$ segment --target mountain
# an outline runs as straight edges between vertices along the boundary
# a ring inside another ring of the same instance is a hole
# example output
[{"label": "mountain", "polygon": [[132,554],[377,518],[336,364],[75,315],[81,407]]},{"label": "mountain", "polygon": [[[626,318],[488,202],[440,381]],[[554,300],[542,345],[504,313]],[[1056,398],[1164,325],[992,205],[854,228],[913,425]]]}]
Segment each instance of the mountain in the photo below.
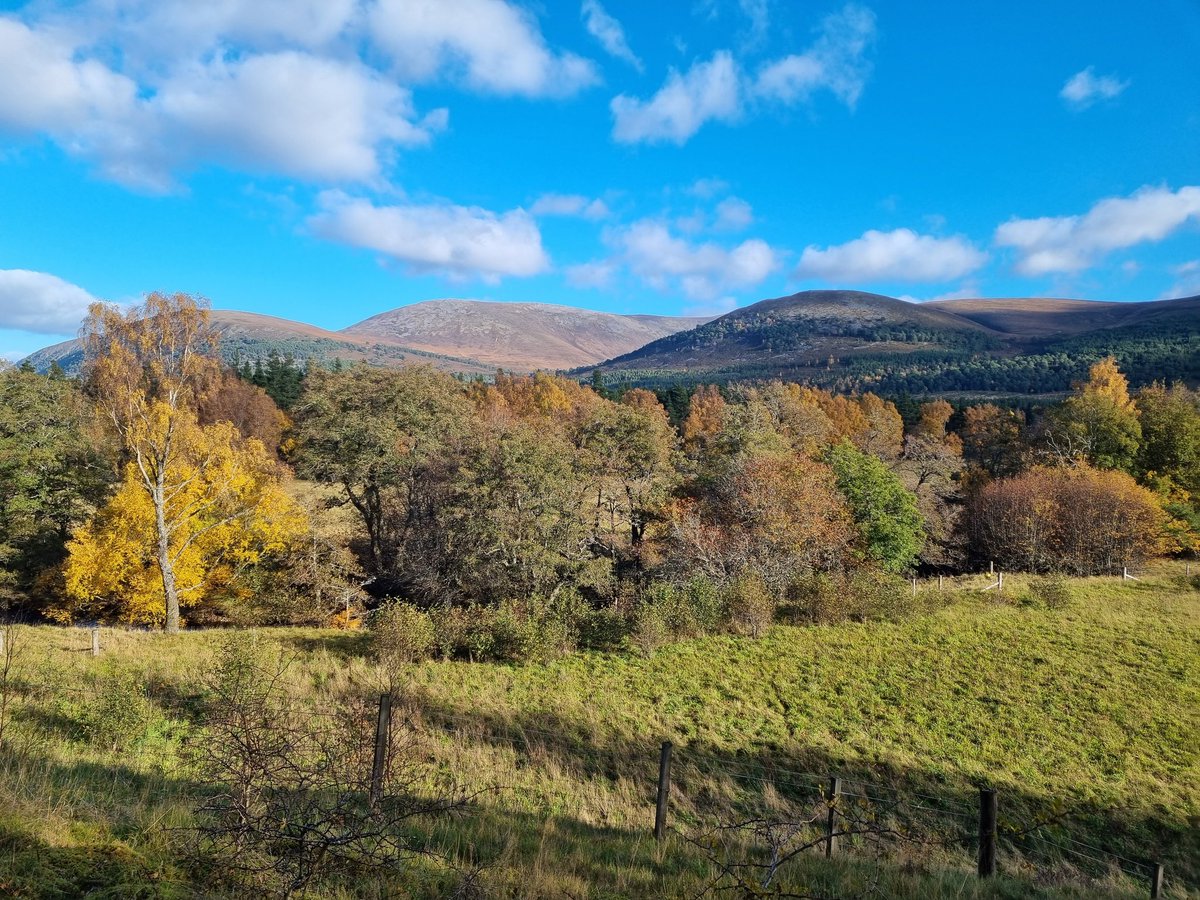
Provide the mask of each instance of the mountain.
[{"label": "mountain", "polygon": [[656,339],[695,327],[710,320],[703,318],[613,314],[571,307],[537,303],[504,303],[443,298],[409,305],[373,316],[340,332],[361,339],[390,342],[434,353],[466,357],[507,369],[522,371],[584,367],[632,351]]},{"label": "mountain", "polygon": [[808,291],[740,308],[692,330],[665,337],[601,364],[609,383],[660,386],[675,382],[724,381],[778,377],[817,383],[837,389],[919,394],[942,393],[1032,394],[1067,390],[1092,362],[1111,352],[1137,385],[1158,379],[1200,381],[1200,297],[1161,301],[1122,303],[1053,299],[954,300],[921,304],[855,291]]},{"label": "mountain", "polygon": [[[298,360],[311,359],[326,362],[339,358],[347,362],[365,361],[372,364],[388,366],[415,363],[428,363],[442,370],[472,374],[486,374],[494,371],[494,367],[475,360],[456,358],[366,337],[329,331],[310,325],[281,318],[239,311],[212,310],[211,320],[221,339],[220,346],[223,357],[230,362],[239,358],[251,360],[264,358],[274,351],[282,356],[290,354]],[[28,361],[41,371],[56,361],[68,372],[77,371],[82,361],[82,349],[79,340],[70,340],[40,350],[29,356]]]}]

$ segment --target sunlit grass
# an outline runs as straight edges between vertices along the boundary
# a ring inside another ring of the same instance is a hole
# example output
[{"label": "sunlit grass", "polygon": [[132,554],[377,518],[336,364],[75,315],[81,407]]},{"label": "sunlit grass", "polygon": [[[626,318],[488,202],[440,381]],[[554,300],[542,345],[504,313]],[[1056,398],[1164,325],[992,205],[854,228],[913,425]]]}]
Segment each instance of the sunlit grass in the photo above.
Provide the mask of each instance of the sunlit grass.
[{"label": "sunlit grass", "polygon": [[[806,773],[865,781],[936,811],[972,810],[981,783],[999,790],[1002,825],[1019,830],[1045,815],[1065,816],[1055,832],[1127,857],[1163,860],[1175,891],[1200,884],[1200,598],[1177,564],[1163,565],[1137,582],[1109,578],[1074,580],[1070,606],[1054,611],[1023,604],[1028,580],[1006,577],[1005,598],[979,591],[987,577],[920,585],[938,611],[903,622],[774,628],[760,640],[723,636],[697,638],[663,648],[648,659],[630,654],[576,653],[542,666],[432,661],[416,666],[403,681],[403,719],[420,732],[420,757],[479,793],[472,813],[429,825],[429,841],[458,858],[487,865],[481,881],[494,894],[524,896],[659,896],[697,889],[712,870],[682,835],[767,802],[761,782],[737,774],[772,769],[783,793],[816,790]],[[35,627],[23,633],[22,689],[10,751],[0,757],[0,889],[21,896],[68,896],[86,881],[125,880],[148,896],[188,895],[187,873],[174,849],[194,788],[178,751],[189,729],[188,704],[225,634],[193,631],[177,637],[104,629],[102,658],[92,659],[87,631]],[[942,897],[1145,895],[1143,886],[1018,841],[1001,843],[1003,879],[982,887],[971,872],[971,848],[898,850],[883,864],[851,855],[833,863],[806,856],[788,876],[813,892],[844,896],[879,879],[883,896]],[[289,675],[296,697],[381,690],[385,678],[369,660],[362,634],[269,628],[257,637],[295,657]],[[137,746],[120,753],[94,747],[77,730],[96,677],[134,670],[144,678],[163,715]],[[650,837],[658,746],[665,739],[675,743],[674,822],[682,832],[661,846]],[[404,890],[437,897],[451,884],[445,871],[417,866]],[[335,887],[330,896],[384,896],[397,885]],[[35,879],[39,867],[57,876]]]}]

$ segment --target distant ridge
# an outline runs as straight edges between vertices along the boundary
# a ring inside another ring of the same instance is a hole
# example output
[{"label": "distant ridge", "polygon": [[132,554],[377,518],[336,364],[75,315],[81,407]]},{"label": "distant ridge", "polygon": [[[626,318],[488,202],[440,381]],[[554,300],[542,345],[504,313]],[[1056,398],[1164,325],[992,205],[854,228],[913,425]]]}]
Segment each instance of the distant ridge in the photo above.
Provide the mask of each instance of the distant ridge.
[{"label": "distant ridge", "polygon": [[1046,298],[972,299],[918,303],[858,291],[825,289],[766,300],[736,310],[689,331],[661,338],[633,351],[605,361],[601,367],[610,382],[651,386],[688,382],[780,378],[824,384],[841,390],[878,390],[894,394],[975,393],[998,396],[1063,391],[1086,371],[1086,362],[1112,352],[1137,384],[1159,379],[1200,382],[1200,297],[1125,303]]},{"label": "distant ridge", "polygon": [[632,351],[658,338],[703,325],[709,318],[614,314],[566,306],[527,302],[497,302],[457,299],[439,299],[412,304],[381,313],[343,330],[341,334],[360,338],[394,342],[404,346],[452,356],[465,356],[499,367],[521,371],[540,369],[570,369],[591,364]]},{"label": "distant ridge", "polygon": [[[349,363],[361,361],[384,366],[427,363],[443,370],[467,374],[487,374],[495,368],[476,360],[455,358],[368,338],[329,331],[314,326],[277,317],[238,311],[212,310],[211,319],[221,338],[221,354],[229,362],[239,359],[253,360],[263,358],[274,352],[283,355],[291,354],[298,360],[309,359],[326,362],[340,359]],[[82,362],[82,347],[77,338],[42,349],[26,358],[34,367],[43,371],[56,361],[67,372],[77,372]]]}]

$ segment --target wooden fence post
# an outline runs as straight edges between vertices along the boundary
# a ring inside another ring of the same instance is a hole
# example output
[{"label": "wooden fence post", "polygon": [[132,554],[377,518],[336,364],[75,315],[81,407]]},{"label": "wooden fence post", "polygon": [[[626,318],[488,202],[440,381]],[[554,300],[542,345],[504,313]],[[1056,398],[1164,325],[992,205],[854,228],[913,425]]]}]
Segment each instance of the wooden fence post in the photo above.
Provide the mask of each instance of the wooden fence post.
[{"label": "wooden fence post", "polygon": [[939,573],[938,580],[938,587],[939,591],[943,591],[943,575]]},{"label": "wooden fence post", "polygon": [[370,787],[370,804],[373,809],[378,803],[382,795],[384,773],[390,737],[391,715],[391,697],[387,692],[380,695]]},{"label": "wooden fence post", "polygon": [[661,745],[654,830],[655,839],[661,841],[665,836],[667,827],[670,787],[670,768],[673,745],[670,741],[665,741]]},{"label": "wooden fence post", "polygon": [[98,657],[100,653],[100,631],[99,627],[93,627],[91,630],[91,653],[93,657]]},{"label": "wooden fence post", "polygon": [[1150,897],[1155,900],[1161,896],[1164,878],[1164,866],[1160,863],[1154,863],[1151,877],[1150,892]]},{"label": "wooden fence post", "polygon": [[829,794],[827,798],[828,808],[826,827],[825,852],[826,857],[832,857],[838,844],[836,833],[837,803],[841,794],[841,783],[839,777],[830,777],[828,788]]},{"label": "wooden fence post", "polygon": [[980,793],[978,872],[980,878],[990,877],[995,874],[996,862],[997,818],[997,798],[995,790],[981,787]]}]

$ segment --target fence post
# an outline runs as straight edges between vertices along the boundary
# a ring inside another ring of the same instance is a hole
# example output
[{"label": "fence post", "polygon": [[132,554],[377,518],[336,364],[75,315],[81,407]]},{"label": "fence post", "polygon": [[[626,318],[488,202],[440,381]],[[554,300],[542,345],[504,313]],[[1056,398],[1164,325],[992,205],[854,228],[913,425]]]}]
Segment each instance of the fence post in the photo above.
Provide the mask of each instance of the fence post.
[{"label": "fence post", "polygon": [[389,693],[381,693],[379,701],[379,705],[370,788],[370,804],[373,809],[378,803],[382,795],[383,781],[390,735],[391,717],[391,698]]},{"label": "fence post", "polygon": [[99,627],[93,627],[91,630],[91,653],[93,657],[98,657],[100,653],[100,631]]},{"label": "fence post", "polygon": [[1160,897],[1162,892],[1164,877],[1164,866],[1160,863],[1154,863],[1151,877],[1150,892],[1150,896],[1153,900]]},{"label": "fence post", "polygon": [[997,818],[997,798],[995,790],[981,787],[980,794],[978,874],[981,879],[995,875],[996,861]]},{"label": "fence post", "polygon": [[834,854],[838,841],[835,833],[837,812],[836,805],[841,793],[841,782],[839,777],[831,777],[828,786],[829,795],[827,799],[828,809],[826,828],[825,853],[827,858]]},{"label": "fence post", "polygon": [[992,562],[989,562],[989,574],[995,574],[994,563],[994,561],[990,561]]},{"label": "fence post", "polygon": [[943,588],[943,575],[939,573],[938,580],[938,588],[941,592]]},{"label": "fence post", "polygon": [[670,769],[672,750],[672,744],[669,740],[661,744],[654,831],[656,840],[661,840],[665,837],[667,826],[670,785]]},{"label": "fence post", "polygon": [[998,593],[1001,594],[1003,593],[1004,585],[1004,574],[1002,571],[998,573]]}]

